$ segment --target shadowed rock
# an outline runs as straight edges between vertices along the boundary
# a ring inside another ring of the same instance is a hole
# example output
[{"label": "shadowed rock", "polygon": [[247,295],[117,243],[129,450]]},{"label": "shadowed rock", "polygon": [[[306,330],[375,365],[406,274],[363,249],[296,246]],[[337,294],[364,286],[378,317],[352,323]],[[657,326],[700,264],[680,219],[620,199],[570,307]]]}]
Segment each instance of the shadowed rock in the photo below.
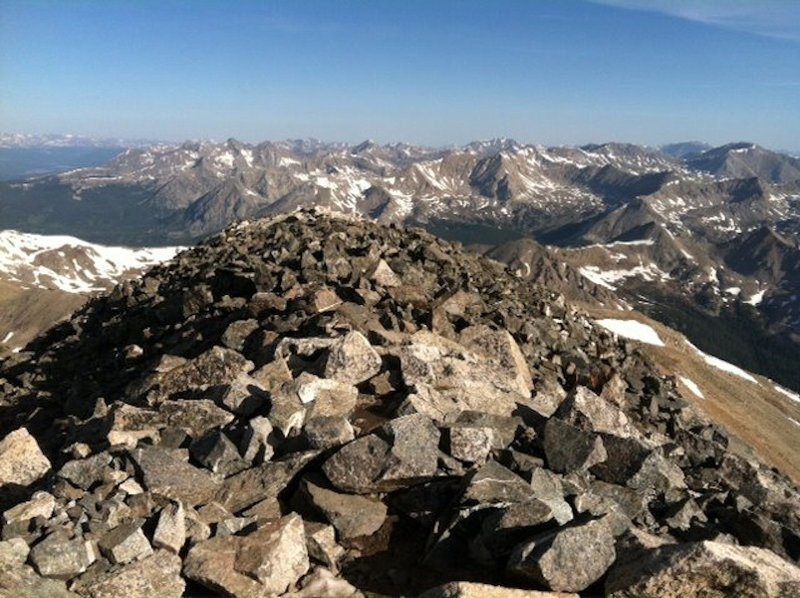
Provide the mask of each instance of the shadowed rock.
[{"label": "shadowed rock", "polygon": [[744,547],[714,542],[702,542],[667,546],[644,550],[633,560],[618,563],[610,570],[605,588],[608,594],[618,597],[636,597],[646,595],[671,596],[703,595],[714,596],[733,595],[750,598],[762,596],[790,597],[800,595],[800,568],[782,559],[770,551],[755,547]]}]

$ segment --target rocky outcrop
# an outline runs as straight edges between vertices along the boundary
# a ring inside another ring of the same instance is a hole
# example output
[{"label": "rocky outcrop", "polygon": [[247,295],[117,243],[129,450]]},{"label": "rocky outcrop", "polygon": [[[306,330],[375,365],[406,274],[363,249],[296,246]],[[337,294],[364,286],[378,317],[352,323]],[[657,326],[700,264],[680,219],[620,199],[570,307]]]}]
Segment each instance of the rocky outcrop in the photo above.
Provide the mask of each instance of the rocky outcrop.
[{"label": "rocky outcrop", "polygon": [[646,356],[599,328],[556,294],[521,281],[498,266],[425,234],[317,213],[303,212],[234,227],[132,283],[125,283],[1,364],[0,471],[4,472],[0,558],[14,573],[0,580],[0,594],[178,596],[188,588],[230,596],[416,594],[437,586],[432,596],[536,595],[540,592],[682,592],[722,587],[731,592],[790,592],[800,543],[800,502],[797,490],[776,472],[728,451],[728,435],[688,407],[671,379],[658,375]]},{"label": "rocky outcrop", "polygon": [[754,547],[744,547],[716,542],[705,541],[696,543],[671,545],[644,550],[632,561],[615,566],[609,574],[606,584],[606,591],[614,597],[656,596],[731,595],[752,598],[763,596],[787,597],[800,595],[800,568],[788,563],[770,551]]}]

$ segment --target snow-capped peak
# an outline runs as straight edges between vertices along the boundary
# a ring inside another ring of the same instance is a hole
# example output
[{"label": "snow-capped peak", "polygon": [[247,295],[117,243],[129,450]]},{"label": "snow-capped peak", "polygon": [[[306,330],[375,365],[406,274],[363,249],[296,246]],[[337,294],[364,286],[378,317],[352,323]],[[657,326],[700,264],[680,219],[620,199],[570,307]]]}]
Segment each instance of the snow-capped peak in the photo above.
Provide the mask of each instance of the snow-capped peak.
[{"label": "snow-capped peak", "polygon": [[133,248],[92,244],[71,236],[30,234],[12,230],[0,231],[0,278],[18,283],[23,287],[61,290],[71,293],[88,293],[110,289],[123,277],[141,272],[153,265],[171,259],[182,247]]}]

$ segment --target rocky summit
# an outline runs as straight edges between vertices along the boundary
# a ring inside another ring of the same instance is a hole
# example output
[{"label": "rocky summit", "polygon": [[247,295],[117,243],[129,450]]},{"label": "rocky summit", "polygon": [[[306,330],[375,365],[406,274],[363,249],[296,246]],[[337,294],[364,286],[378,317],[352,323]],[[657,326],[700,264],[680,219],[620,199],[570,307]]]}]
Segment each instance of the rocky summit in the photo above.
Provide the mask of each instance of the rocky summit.
[{"label": "rocky summit", "polygon": [[516,277],[502,266],[422,232],[316,211],[301,211],[271,219],[238,224],[91,303],[4,361],[0,369],[0,596],[178,597],[183,595],[266,596],[422,595],[427,596],[799,596],[800,592],[800,494],[785,477],[736,450],[725,431],[704,418],[682,398],[673,377],[660,375],[645,353],[600,327],[557,294]]}]

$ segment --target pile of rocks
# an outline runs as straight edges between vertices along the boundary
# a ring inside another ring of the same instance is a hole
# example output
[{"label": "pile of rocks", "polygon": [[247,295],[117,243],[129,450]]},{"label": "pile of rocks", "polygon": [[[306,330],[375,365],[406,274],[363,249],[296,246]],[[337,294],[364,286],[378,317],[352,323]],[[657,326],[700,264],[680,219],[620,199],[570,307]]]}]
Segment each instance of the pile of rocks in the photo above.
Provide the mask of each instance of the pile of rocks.
[{"label": "pile of rocks", "polygon": [[516,279],[501,266],[423,233],[317,212],[299,212],[274,219],[240,224],[93,302],[1,365],[0,440],[0,595],[163,596],[216,593],[233,596],[347,596],[368,592],[446,596],[490,595],[488,584],[536,590],[629,596],[703,593],[791,596],[800,592],[800,493],[777,472],[729,450],[726,433],[701,417],[681,398],[672,379],[658,376],[645,355],[597,326],[555,294]]}]

